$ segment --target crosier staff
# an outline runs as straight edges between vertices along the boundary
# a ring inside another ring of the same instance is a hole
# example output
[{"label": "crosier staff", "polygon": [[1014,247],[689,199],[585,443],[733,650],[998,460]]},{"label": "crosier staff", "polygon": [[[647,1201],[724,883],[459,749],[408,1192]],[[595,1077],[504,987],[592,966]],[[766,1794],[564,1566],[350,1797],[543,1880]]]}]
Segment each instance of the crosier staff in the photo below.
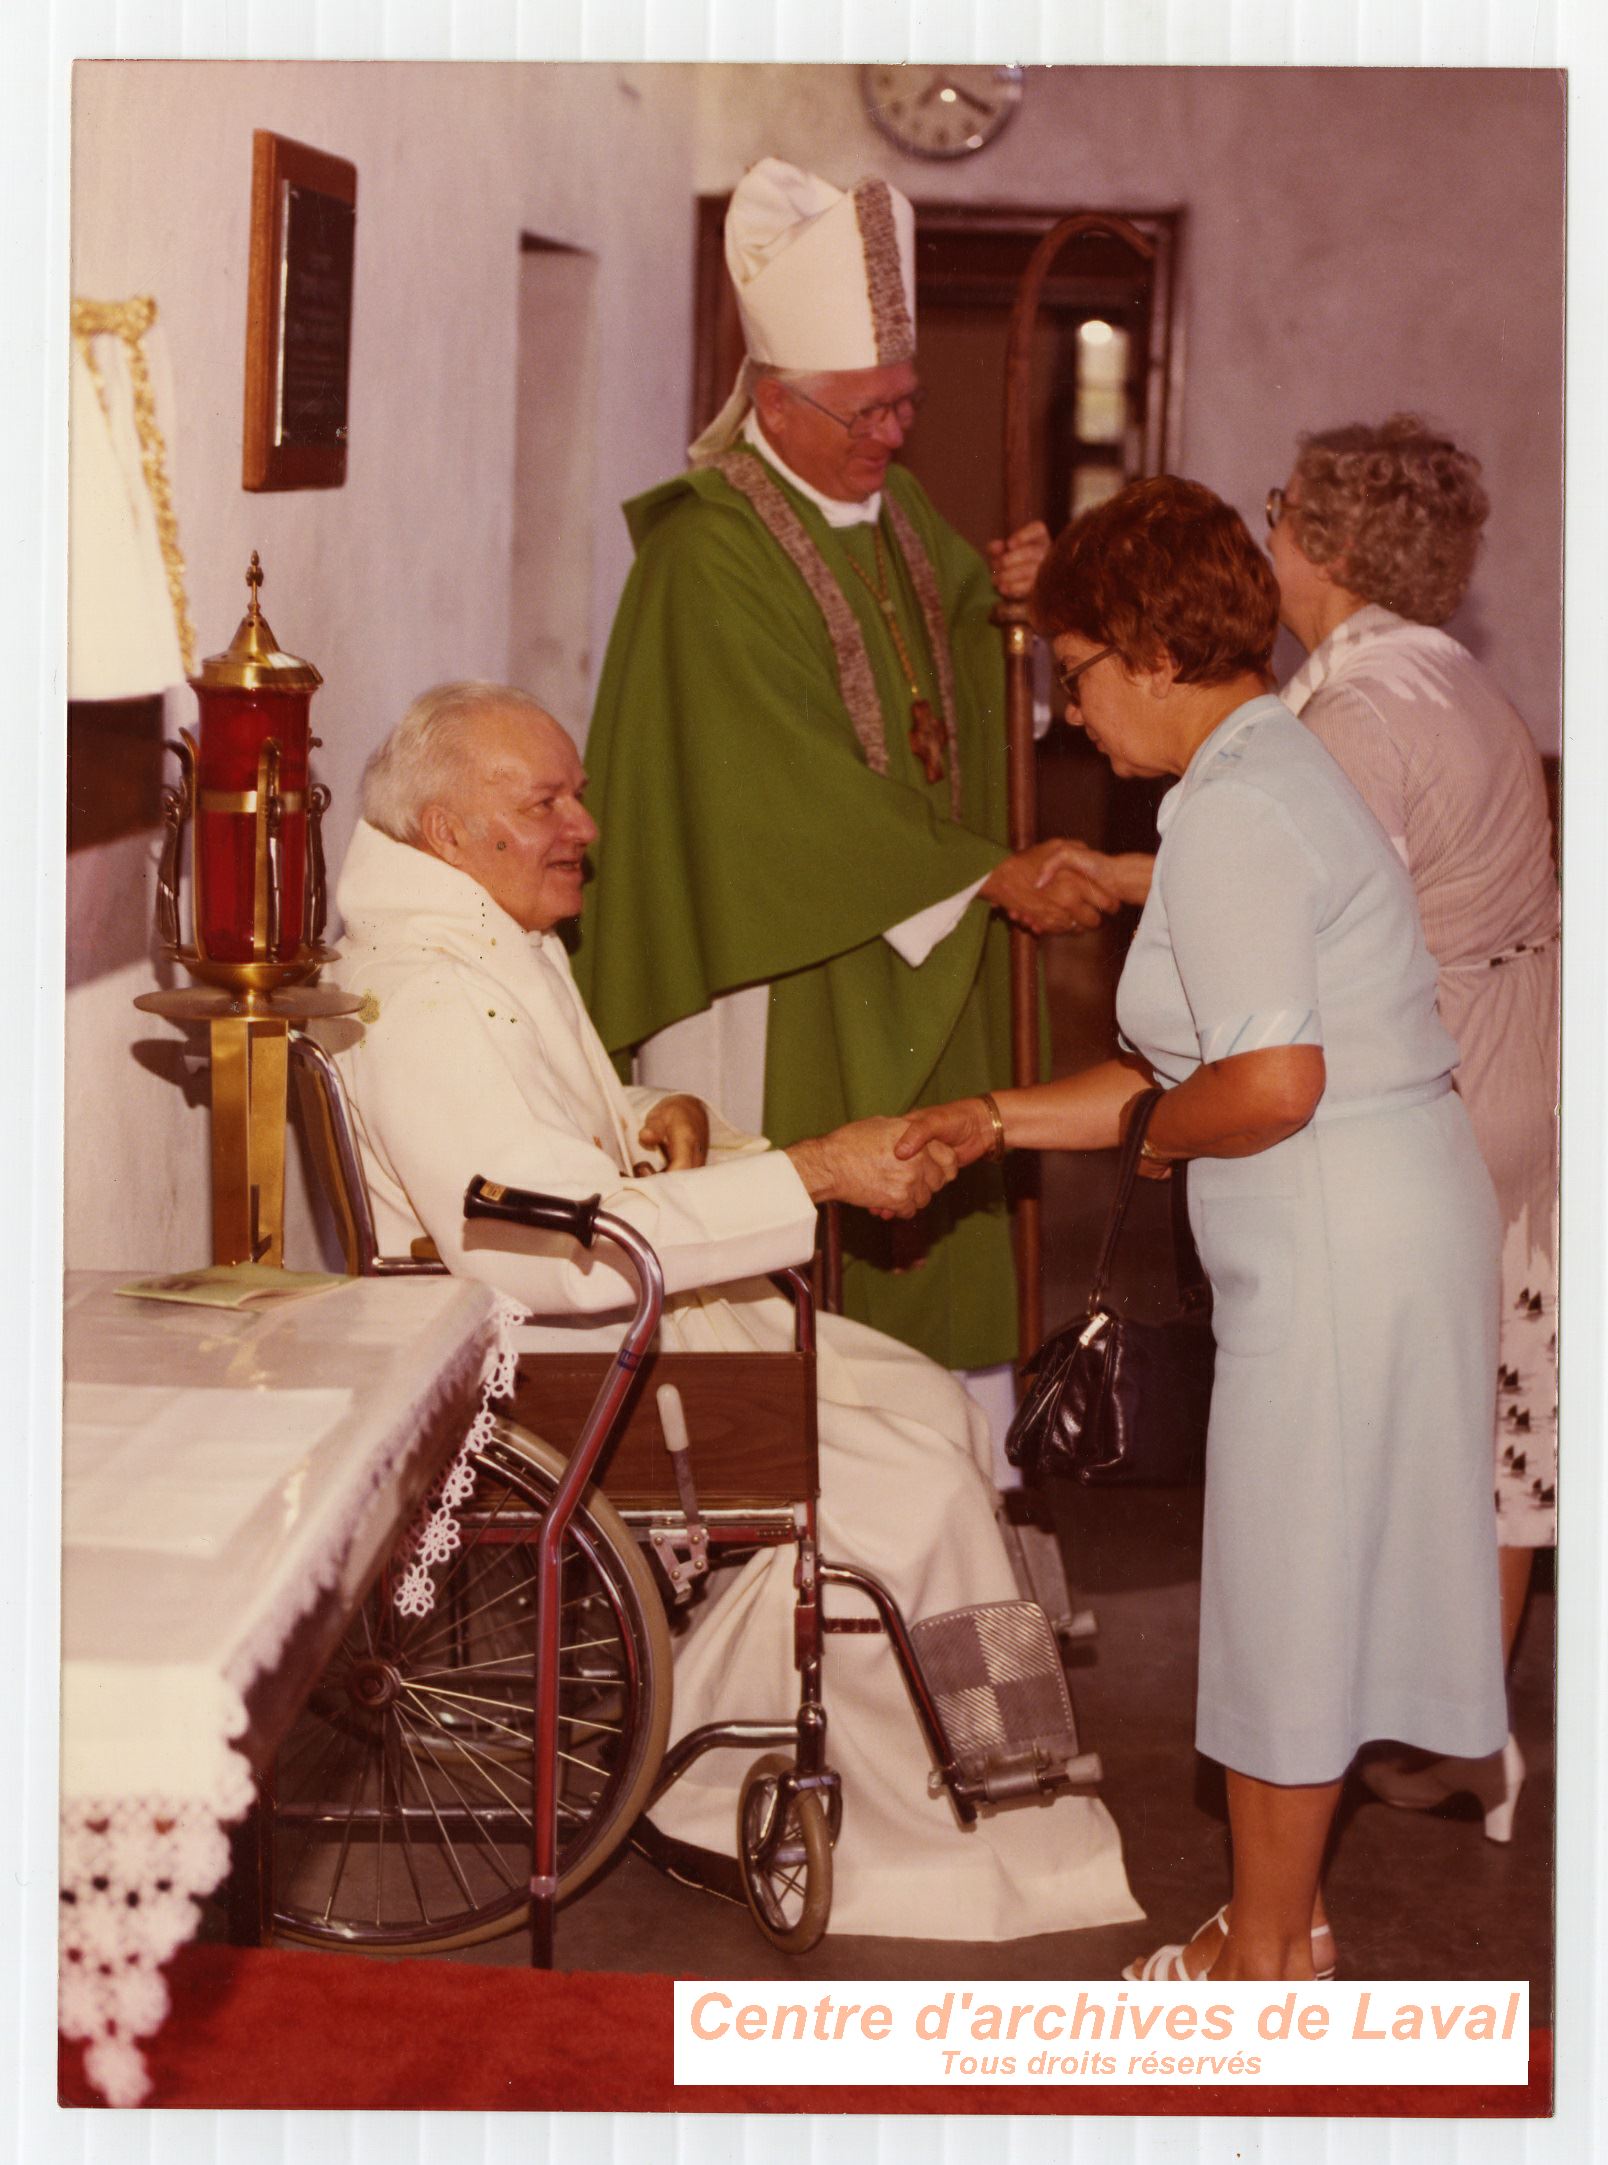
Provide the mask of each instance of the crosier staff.
[{"label": "crosier staff", "polygon": [[[1042,287],[1053,262],[1070,242],[1092,232],[1111,234],[1147,263],[1155,260],[1155,246],[1134,224],[1106,213],[1077,213],[1057,222],[1038,244],[1021,279],[1010,320],[1006,364],[1004,448],[1006,533],[1016,533],[1034,517],[1030,403],[1032,340]],[[1005,642],[1009,845],[1014,853],[1031,847],[1037,839],[1032,680],[1032,638],[1027,601],[1001,599],[992,613]],[[1018,1169],[1014,1217],[1021,1356],[1025,1361],[1036,1351],[1043,1337],[1041,1270],[1041,1207],[1036,1166]],[[1009,933],[1013,1076],[1019,1086],[1039,1081],[1040,1041],[1035,937],[1014,925]]]}]

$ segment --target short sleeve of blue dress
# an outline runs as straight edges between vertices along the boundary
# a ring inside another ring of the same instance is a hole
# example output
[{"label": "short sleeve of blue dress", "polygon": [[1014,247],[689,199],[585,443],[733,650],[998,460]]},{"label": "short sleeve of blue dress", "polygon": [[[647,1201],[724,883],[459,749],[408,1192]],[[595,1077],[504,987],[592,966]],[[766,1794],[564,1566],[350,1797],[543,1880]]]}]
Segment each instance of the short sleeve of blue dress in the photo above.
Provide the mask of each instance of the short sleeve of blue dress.
[{"label": "short sleeve of blue dress", "polygon": [[1183,810],[1158,871],[1178,974],[1196,1033],[1200,1060],[1209,1063],[1261,1048],[1323,1044],[1316,942],[1327,913],[1329,880],[1324,865],[1279,804],[1261,791],[1225,776],[1198,790]]}]

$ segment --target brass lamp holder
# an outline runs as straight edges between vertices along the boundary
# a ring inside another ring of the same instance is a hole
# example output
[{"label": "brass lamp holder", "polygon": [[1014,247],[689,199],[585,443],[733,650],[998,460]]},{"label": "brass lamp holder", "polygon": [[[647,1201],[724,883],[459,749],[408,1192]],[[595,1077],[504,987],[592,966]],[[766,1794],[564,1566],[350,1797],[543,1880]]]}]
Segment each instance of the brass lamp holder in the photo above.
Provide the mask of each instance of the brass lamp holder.
[{"label": "brass lamp holder", "polygon": [[[209,1026],[211,1061],[213,1262],[252,1262],[282,1268],[289,1031],[294,1023],[357,1012],[361,999],[313,982],[335,953],[321,941],[328,903],[320,824],[331,793],[309,780],[303,790],[282,786],[288,731],[267,729],[257,750],[254,788],[220,789],[207,776],[203,744],[185,729],[166,746],[180,759],[181,781],[161,792],[165,833],[158,873],[156,927],[160,952],[198,982],[138,996],[135,1007],[175,1022]],[[204,708],[210,694],[291,695],[286,713],[300,733],[296,755],[305,770],[305,749],[320,742],[306,735],[305,701],[322,680],[313,666],[279,650],[259,606],[263,571],[255,551],[246,575],[251,603],[227,652],[209,658],[191,682]],[[251,821],[251,924],[224,944],[250,945],[238,960],[219,955],[205,928],[215,920],[205,882],[201,818],[220,814]],[[286,822],[303,815],[301,913],[286,907]],[[190,939],[183,939],[180,885],[185,831],[190,837]],[[286,919],[300,928],[293,941],[283,935]]]}]

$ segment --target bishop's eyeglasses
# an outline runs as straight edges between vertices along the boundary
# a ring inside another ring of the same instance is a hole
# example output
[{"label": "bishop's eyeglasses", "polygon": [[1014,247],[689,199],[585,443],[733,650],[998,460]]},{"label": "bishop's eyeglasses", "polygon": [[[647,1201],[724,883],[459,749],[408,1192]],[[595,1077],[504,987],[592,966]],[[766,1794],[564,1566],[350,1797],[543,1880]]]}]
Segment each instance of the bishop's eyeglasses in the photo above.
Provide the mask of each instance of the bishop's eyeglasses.
[{"label": "bishop's eyeglasses", "polygon": [[913,426],[925,402],[926,392],[921,386],[896,399],[869,403],[847,416],[837,413],[795,385],[789,384],[784,387],[794,396],[843,427],[851,438],[858,440],[868,439],[892,417],[902,432],[908,432]]}]

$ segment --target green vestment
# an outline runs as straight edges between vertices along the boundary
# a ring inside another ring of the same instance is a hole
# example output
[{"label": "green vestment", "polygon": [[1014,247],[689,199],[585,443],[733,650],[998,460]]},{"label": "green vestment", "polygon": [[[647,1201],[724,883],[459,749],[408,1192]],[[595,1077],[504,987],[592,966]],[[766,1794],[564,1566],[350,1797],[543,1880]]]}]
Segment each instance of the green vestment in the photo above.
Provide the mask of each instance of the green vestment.
[{"label": "green vestment", "polygon": [[[773,476],[859,621],[883,713],[888,769],[871,770],[842,695],[836,654],[819,603],[745,495],[712,469],[693,470],[626,505],[637,557],[615,621],[586,752],[600,837],[575,974],[606,1045],[617,1054],[738,987],[769,983],[764,1131],[780,1146],[849,1120],[967,1096],[1011,1080],[1007,932],[980,899],[916,969],[880,935],[986,876],[1006,853],[1004,670],[984,561],[940,519],[914,478],[893,467],[885,482],[926,547],[950,632],[962,817],[954,818],[949,777],[929,782],[909,743],[910,693],[887,622],[846,558],[876,574],[871,527],[832,530],[814,504]],[[983,1367],[1015,1357],[1017,1302],[1000,1169],[986,1162],[967,1171],[916,1222],[918,1262],[911,1267],[901,1233],[858,1211],[844,1212],[846,1312],[956,1368]],[[939,704],[921,609],[884,508],[880,530],[899,626],[929,701]]]}]

